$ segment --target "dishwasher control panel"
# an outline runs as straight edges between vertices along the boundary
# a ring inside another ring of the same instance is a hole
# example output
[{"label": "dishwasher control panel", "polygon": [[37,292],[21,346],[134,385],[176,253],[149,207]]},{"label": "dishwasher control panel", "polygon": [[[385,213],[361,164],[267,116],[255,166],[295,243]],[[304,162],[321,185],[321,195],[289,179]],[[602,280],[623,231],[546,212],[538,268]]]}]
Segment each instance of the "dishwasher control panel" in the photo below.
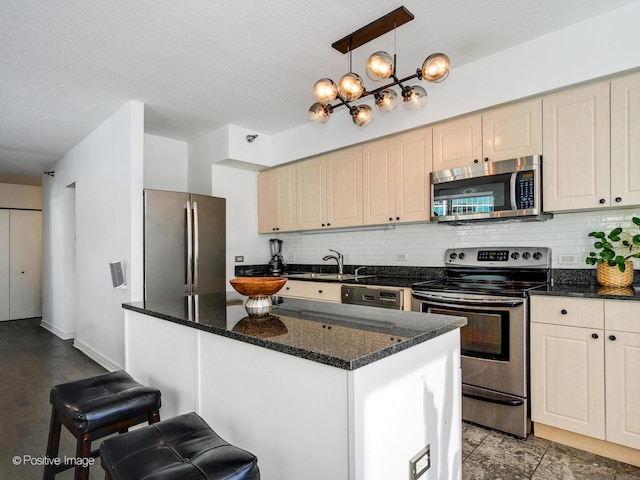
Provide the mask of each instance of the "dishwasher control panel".
[{"label": "dishwasher control panel", "polygon": [[399,289],[370,286],[364,286],[342,285],[341,290],[341,303],[394,309],[403,310],[403,290]]}]

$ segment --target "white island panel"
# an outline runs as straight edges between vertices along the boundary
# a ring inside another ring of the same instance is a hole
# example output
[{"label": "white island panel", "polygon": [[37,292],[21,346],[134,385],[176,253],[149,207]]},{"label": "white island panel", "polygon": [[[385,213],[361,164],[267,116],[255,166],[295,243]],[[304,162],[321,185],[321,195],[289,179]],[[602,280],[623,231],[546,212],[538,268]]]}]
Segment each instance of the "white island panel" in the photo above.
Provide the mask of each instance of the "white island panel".
[{"label": "white island panel", "polygon": [[196,400],[197,384],[197,338],[198,330],[157,318],[125,310],[125,370],[140,383],[158,388],[161,392],[162,406],[160,412],[161,420],[197,410]]},{"label": "white island panel", "polygon": [[262,478],[282,480],[348,480],[348,426],[347,371],[209,333],[200,332],[200,395],[201,415],[218,434],[231,443],[249,451],[257,456]]}]

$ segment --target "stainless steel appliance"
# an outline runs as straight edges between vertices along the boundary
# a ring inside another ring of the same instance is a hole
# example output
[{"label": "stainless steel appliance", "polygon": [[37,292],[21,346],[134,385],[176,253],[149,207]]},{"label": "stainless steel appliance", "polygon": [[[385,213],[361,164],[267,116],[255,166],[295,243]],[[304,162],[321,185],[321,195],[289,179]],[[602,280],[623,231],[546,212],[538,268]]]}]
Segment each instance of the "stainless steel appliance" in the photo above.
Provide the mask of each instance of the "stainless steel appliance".
[{"label": "stainless steel appliance", "polygon": [[401,310],[403,309],[403,290],[383,287],[346,285],[342,285],[341,290],[341,295],[342,303],[349,304],[378,307]]},{"label": "stainless steel appliance", "polygon": [[271,259],[269,263],[269,273],[273,275],[277,275],[281,274],[283,270],[282,251],[282,247],[283,241],[278,239],[269,239],[270,245]]},{"label": "stainless steel appliance", "polygon": [[433,313],[467,317],[468,324],[461,329],[461,350],[463,419],[525,438],[530,431],[529,374],[529,291],[547,287],[550,283],[551,251],[545,247],[515,247],[493,248],[463,248],[447,250],[445,256],[446,277],[444,281],[416,283],[412,287],[412,310]]},{"label": "stainless steel appliance", "polygon": [[145,300],[176,297],[193,294],[226,292],[226,199],[209,196],[147,189],[144,193],[144,272]]},{"label": "stainless steel appliance", "polygon": [[432,221],[462,223],[493,220],[546,220],[552,215],[543,213],[541,179],[542,159],[538,155],[509,160],[476,164],[471,166],[440,171],[431,173]]}]

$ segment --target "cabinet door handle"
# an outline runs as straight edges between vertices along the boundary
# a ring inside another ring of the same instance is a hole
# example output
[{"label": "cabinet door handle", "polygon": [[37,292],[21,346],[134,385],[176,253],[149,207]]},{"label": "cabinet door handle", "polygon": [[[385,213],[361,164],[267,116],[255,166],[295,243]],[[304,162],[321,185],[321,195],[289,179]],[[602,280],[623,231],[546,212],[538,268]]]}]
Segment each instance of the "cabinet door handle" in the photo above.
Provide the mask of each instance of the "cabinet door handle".
[{"label": "cabinet door handle", "polygon": [[393,221],[393,218],[391,217],[389,217],[389,221]]},{"label": "cabinet door handle", "polygon": [[591,335],[593,339],[598,339],[599,337],[599,335],[595,333],[594,333]]},{"label": "cabinet door handle", "polygon": [[622,201],[622,198],[620,197],[616,197],[615,199],[615,203],[616,202],[618,203]]},{"label": "cabinet door handle", "polygon": [[484,159],[485,162],[488,162],[489,160],[488,156],[487,158],[486,156]]},{"label": "cabinet door handle", "polygon": [[616,340],[616,336],[614,335],[610,335],[609,338],[609,340],[614,341]]},{"label": "cabinet door handle", "polygon": [[568,313],[566,309],[562,309],[561,312],[562,315],[567,315],[567,313]]},{"label": "cabinet door handle", "polygon": [[321,290],[317,291],[321,294],[323,293],[323,290]]},{"label": "cabinet door handle", "polygon": [[602,199],[599,200],[600,205],[601,204],[605,204],[606,202],[606,200],[602,198]]},{"label": "cabinet door handle", "polygon": [[400,219],[399,215],[397,218],[396,216],[396,220],[399,221]]},{"label": "cabinet door handle", "polygon": [[478,159],[474,159],[474,163],[477,163],[475,164],[479,163],[479,160]]}]

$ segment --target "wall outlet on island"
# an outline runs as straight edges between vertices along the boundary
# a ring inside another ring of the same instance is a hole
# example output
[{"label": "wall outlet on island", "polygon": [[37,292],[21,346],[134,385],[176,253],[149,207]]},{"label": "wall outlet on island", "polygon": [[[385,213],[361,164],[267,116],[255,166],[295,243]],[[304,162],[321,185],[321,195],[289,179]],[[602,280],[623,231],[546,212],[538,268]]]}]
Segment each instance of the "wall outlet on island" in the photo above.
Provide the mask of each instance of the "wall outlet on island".
[{"label": "wall outlet on island", "polygon": [[244,256],[236,255],[235,258],[235,262],[238,263],[244,262]]}]

